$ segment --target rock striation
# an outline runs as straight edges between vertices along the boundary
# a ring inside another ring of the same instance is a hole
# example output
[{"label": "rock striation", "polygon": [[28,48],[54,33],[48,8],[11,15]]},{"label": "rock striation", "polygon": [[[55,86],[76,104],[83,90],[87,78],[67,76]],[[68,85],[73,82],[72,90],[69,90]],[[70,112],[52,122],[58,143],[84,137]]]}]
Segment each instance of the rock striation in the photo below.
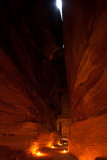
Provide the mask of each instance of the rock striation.
[{"label": "rock striation", "polygon": [[107,23],[106,19],[107,15],[107,1],[95,0],[79,0],[67,1],[63,0],[63,23],[65,52],[65,56],[67,75],[68,82],[70,95],[71,109],[71,119],[69,141],[69,151],[81,160],[93,160],[97,157],[107,157],[107,96]]},{"label": "rock striation", "polygon": [[[58,140],[59,136],[55,128],[55,117],[54,110],[51,106],[50,97],[56,96],[57,88],[57,83],[59,83],[58,77],[56,76],[56,72],[50,60],[53,55],[60,48],[56,46],[56,41],[54,37],[51,33],[51,28],[46,9],[45,9],[43,1],[16,1],[11,0],[7,1],[0,0],[0,5],[0,68],[0,159],[4,160],[9,158],[12,160],[11,156],[14,156],[14,151],[21,150],[26,150],[31,152],[33,146],[36,149],[46,146],[50,146]],[[59,103],[58,98],[55,103]],[[15,157],[12,158],[15,159]]]}]

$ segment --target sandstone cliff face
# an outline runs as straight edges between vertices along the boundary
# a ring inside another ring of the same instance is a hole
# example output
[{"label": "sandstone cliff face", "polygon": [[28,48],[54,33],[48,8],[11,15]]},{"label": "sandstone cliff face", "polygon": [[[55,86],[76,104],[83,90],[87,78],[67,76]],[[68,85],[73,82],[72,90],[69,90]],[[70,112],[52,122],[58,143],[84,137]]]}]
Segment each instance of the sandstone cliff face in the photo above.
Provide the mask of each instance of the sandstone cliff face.
[{"label": "sandstone cliff face", "polygon": [[[15,1],[11,0],[7,1],[0,1],[0,60],[0,149],[0,156],[2,160],[4,156],[9,158],[5,152],[5,149],[8,150],[8,147],[14,150],[24,150],[35,146],[37,150],[39,147],[48,146],[52,144],[59,137],[55,129],[55,117],[54,113],[51,109],[49,96],[51,96],[51,92],[55,92],[57,84],[58,83],[54,68],[50,62],[48,62],[51,58],[53,54],[58,48],[56,44],[55,40],[50,31],[50,27],[43,1],[34,2],[22,1]],[[47,67],[49,69],[44,69]]]},{"label": "sandstone cliff face", "polygon": [[107,15],[107,0],[102,1],[98,0],[97,1],[87,0],[88,1],[83,0],[67,1],[63,0],[64,37],[65,51],[65,55],[67,75],[69,87],[71,104],[71,118],[69,144],[69,148],[70,152],[77,156],[81,160],[93,160],[97,157],[106,157],[107,155],[107,111],[107,65],[106,67],[107,61],[107,23],[106,19]]}]

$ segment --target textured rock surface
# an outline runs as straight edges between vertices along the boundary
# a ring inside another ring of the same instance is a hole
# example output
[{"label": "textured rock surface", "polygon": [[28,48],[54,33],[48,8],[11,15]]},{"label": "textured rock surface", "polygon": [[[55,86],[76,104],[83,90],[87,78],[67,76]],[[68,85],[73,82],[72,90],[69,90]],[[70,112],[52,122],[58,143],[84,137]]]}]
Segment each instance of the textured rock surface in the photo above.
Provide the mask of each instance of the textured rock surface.
[{"label": "textured rock surface", "polygon": [[48,108],[47,107],[45,102],[37,91],[38,88],[34,88],[34,90],[32,90],[33,85],[29,83],[21,73],[15,67],[3,49],[1,49],[0,52],[0,67],[1,71],[0,76],[0,146],[7,146],[7,145],[13,149],[21,149],[19,150],[25,149],[31,145],[30,143],[34,141],[36,141],[36,147],[39,148],[39,145],[44,146],[46,146],[50,144],[48,143],[53,143],[56,137],[57,133],[55,133],[54,128],[55,122],[54,113]]},{"label": "textured rock surface", "polygon": [[69,142],[69,146],[70,152],[81,160],[86,160],[86,159],[90,160],[94,160],[97,157],[107,157],[107,123],[107,114],[103,115],[105,116],[92,117],[84,121],[73,123],[70,129],[71,135],[71,140]]},{"label": "textured rock surface", "polygon": [[[50,104],[51,104],[50,99],[51,96],[57,96],[57,83],[59,83],[58,77],[56,76],[56,72],[52,64],[48,59],[52,57],[54,52],[59,49],[56,45],[55,38],[52,36],[49,22],[44,5],[42,0],[37,2],[31,1],[15,1],[11,0],[7,1],[0,1],[0,60],[0,156],[2,160],[4,155],[8,160],[8,154],[11,155],[11,150],[24,150],[29,148],[35,145],[37,148],[50,145],[58,139],[58,135],[55,129],[55,116]],[[59,103],[57,99],[55,103]],[[12,156],[9,156],[10,160]]]},{"label": "textured rock surface", "polygon": [[65,54],[67,74],[68,81],[70,94],[71,106],[71,124],[70,131],[69,148],[70,152],[74,154],[81,160],[93,160],[97,157],[103,157],[107,156],[107,119],[106,115],[107,111],[107,66],[106,68],[107,60],[107,23],[106,19],[107,15],[107,1],[96,0],[76,0],[70,1],[63,0],[64,37],[65,49]]}]

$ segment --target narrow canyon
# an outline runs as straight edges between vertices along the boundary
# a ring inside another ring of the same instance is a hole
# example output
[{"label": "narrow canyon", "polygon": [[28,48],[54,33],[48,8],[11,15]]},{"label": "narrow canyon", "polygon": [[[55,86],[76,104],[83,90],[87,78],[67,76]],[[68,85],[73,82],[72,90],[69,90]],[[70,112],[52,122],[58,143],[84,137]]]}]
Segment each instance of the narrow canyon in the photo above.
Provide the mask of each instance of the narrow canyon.
[{"label": "narrow canyon", "polygon": [[69,160],[107,160],[107,0],[45,0],[0,0],[0,160]]}]

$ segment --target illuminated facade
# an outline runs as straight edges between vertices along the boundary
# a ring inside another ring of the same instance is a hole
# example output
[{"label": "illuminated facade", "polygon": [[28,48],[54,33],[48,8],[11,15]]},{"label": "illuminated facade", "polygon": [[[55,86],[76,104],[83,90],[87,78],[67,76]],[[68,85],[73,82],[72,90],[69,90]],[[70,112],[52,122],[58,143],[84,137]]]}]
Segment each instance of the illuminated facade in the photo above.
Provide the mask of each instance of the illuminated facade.
[{"label": "illuminated facade", "polygon": [[57,120],[57,129],[60,134],[61,137],[64,138],[68,138],[68,129],[70,116],[69,113],[70,113],[69,110],[70,106],[69,108],[70,104],[69,106],[69,95],[68,94],[64,94],[61,99],[62,105],[62,115],[58,115]]}]

